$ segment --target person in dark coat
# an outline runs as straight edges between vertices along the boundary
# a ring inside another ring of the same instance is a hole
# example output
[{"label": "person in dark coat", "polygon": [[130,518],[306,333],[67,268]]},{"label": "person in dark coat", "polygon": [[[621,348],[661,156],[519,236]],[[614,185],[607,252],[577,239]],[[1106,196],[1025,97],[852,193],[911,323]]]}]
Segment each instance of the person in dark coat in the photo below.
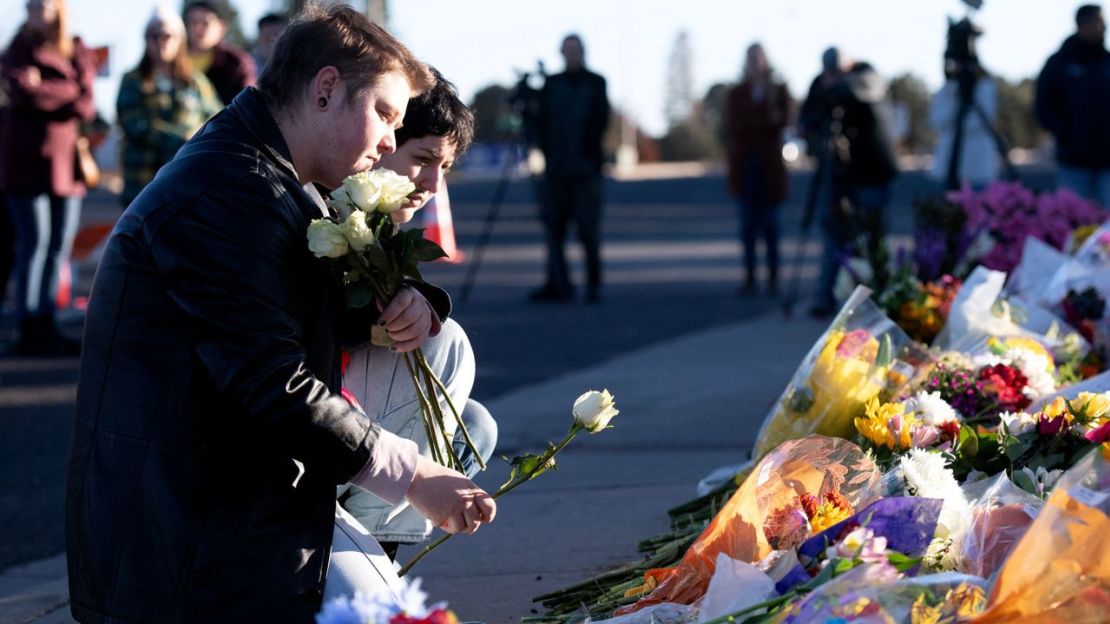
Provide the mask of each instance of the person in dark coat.
[{"label": "person in dark coat", "polygon": [[252,56],[247,52],[225,41],[227,26],[226,18],[221,14],[216,4],[203,0],[192,0],[187,3],[184,11],[189,51],[194,67],[204,73],[225,105],[229,104],[240,91],[256,82],[256,69]]},{"label": "person in dark coat", "polygon": [[27,4],[29,16],[0,60],[10,99],[0,132],[4,152],[0,159],[0,189],[4,190],[15,233],[14,266],[16,309],[20,335],[14,351],[26,355],[76,355],[80,345],[58,333],[55,322],[55,305],[58,269],[67,263],[80,216],[81,201],[87,191],[75,166],[81,122],[92,120],[95,114],[92,93],[95,70],[90,51],[69,33],[65,0],[32,0]]},{"label": "person in dark coat", "polygon": [[1035,111],[1039,123],[1055,136],[1058,167],[1057,178],[1059,186],[1070,189],[1080,196],[1099,202],[1105,207],[1110,207],[1110,115],[1110,53],[1104,43],[1106,27],[1101,8],[1096,5],[1083,5],[1076,12],[1077,32],[1066,39],[1059,50],[1049,58],[1037,80]]},{"label": "person in dark coat", "polygon": [[327,263],[309,252],[305,235],[310,221],[329,213],[314,185],[336,188],[346,176],[368,169],[392,149],[410,96],[431,86],[429,70],[386,32],[350,6],[310,7],[282,38],[258,88],[248,88],[192,138],[127,208],[107,242],[90,295],[69,460],[66,499],[66,540],[71,610],[78,622],[311,622],[321,606],[333,532],[337,486],[349,481],[393,503],[405,499],[438,526],[452,532],[471,531],[494,517],[493,499],[462,475],[420,457],[414,444],[385,431],[341,395],[341,345],[364,344],[374,323],[384,327],[401,353],[417,348],[447,316],[451,303],[444,290],[411,281],[392,301],[354,311],[345,307],[342,287]]},{"label": "person in dark coat", "polygon": [[825,172],[820,173],[822,189],[818,194],[820,221],[825,236],[815,305],[809,310],[812,317],[828,317],[836,311],[834,292],[836,276],[845,257],[853,255],[869,259],[877,275],[886,268],[881,258],[885,243],[885,212],[891,196],[892,184],[898,173],[887,92],[887,83],[869,63],[857,61],[828,93],[829,129],[820,148],[825,153]]},{"label": "person in dark coat", "polygon": [[569,276],[564,250],[567,228],[572,221],[585,251],[587,275],[586,299],[591,303],[599,301],[602,281],[601,246],[603,135],[608,124],[610,108],[606,93],[606,80],[585,67],[583,43],[578,35],[571,34],[564,38],[561,49],[566,65],[565,71],[547,78],[541,93],[537,122],[539,144],[545,158],[544,191],[540,204],[548,253],[545,284],[531,294],[531,300],[542,302],[564,302],[574,300],[574,288]]},{"label": "person in dark coat", "polygon": [[728,171],[728,189],[739,202],[740,232],[744,250],[745,279],[742,292],[754,292],[756,287],[756,242],[761,236],[765,242],[769,275],[768,285],[771,292],[777,291],[779,249],[778,208],[787,196],[787,172],[782,158],[783,130],[790,120],[791,98],[786,85],[775,78],[762,46],[754,43],[747,50],[742,82],[728,92],[724,117]]}]

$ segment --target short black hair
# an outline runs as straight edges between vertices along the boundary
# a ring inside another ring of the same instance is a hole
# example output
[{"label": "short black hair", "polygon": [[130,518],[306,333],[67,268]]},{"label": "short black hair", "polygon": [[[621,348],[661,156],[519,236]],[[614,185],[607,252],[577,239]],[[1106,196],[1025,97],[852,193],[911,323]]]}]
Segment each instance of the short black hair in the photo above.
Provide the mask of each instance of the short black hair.
[{"label": "short black hair", "polygon": [[1095,4],[1086,4],[1079,7],[1076,12],[1075,17],[1076,25],[1081,27],[1089,23],[1101,15],[1102,10],[1100,6]]},{"label": "short black hair", "polygon": [[202,9],[214,13],[220,20],[227,21],[227,17],[222,9],[216,2],[212,2],[208,0],[191,0],[186,3],[182,12],[182,16],[187,16],[192,9]]},{"label": "short black hair", "polygon": [[257,21],[257,27],[260,29],[266,26],[274,25],[277,26],[286,26],[291,22],[287,15],[280,13],[271,12],[264,15]]},{"label": "short black hair", "polygon": [[434,84],[429,90],[409,100],[402,126],[396,133],[397,146],[400,146],[410,139],[417,139],[429,136],[442,136],[447,138],[454,144],[457,157],[466,151],[473,139],[474,131],[474,114],[460,99],[454,86],[436,69],[429,67],[434,77]]}]

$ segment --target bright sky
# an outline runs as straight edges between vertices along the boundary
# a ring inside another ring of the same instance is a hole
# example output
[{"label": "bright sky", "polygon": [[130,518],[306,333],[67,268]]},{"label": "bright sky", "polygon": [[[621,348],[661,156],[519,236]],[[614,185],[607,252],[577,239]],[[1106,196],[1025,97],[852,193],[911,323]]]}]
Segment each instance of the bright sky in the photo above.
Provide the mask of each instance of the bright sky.
[{"label": "bright sky", "polygon": [[[390,0],[390,29],[408,46],[454,81],[467,102],[482,87],[495,82],[509,86],[516,80],[514,70],[531,70],[541,58],[551,73],[563,69],[558,47],[563,35],[576,30],[585,39],[588,66],[608,78],[610,99],[640,122],[650,133],[662,133],[667,61],[678,31],[687,30],[693,50],[694,82],[698,98],[714,83],[737,78],[744,49],[754,40],[761,41],[795,97],[801,97],[819,66],[820,53],[830,44],[838,44],[850,57],[866,59],[888,76],[912,70],[934,88],[939,87],[947,15],[963,16],[966,8],[959,0],[547,0]],[[1073,13],[1080,0],[987,0],[975,21],[987,31],[980,43],[980,58],[991,71],[1011,79],[1035,75],[1047,57],[1073,29]],[[74,30],[92,44],[113,46],[112,78],[97,81],[97,105],[111,119],[118,76],[138,62],[142,49],[142,29],[155,3],[151,0],[70,0]],[[0,0],[0,41],[8,41],[24,15],[24,0]],[[256,19],[272,7],[272,0],[233,0],[240,12],[244,32],[253,37]]]}]

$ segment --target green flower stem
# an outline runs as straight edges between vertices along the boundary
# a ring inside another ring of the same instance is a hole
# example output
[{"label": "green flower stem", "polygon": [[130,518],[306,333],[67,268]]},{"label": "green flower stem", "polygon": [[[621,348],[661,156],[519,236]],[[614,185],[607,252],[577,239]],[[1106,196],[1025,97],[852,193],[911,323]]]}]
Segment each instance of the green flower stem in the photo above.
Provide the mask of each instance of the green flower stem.
[{"label": "green flower stem", "polygon": [[[576,420],[565,437],[560,443],[550,448],[541,456],[534,470],[521,475],[500,487],[492,496],[494,501],[547,470],[552,459],[569,444],[572,439],[584,428]],[[413,566],[429,553],[452,537],[453,533],[446,533],[424,547],[398,571],[398,576],[405,576]]]},{"label": "green flower stem", "polygon": [[451,399],[447,389],[441,380],[435,375],[422,351],[417,348],[416,353],[418,362],[423,368],[428,376],[438,388],[443,395],[445,400],[457,423],[458,428],[463,435],[466,444],[479,464],[481,469],[485,470],[487,467],[475,445],[458,411],[454,405]]},{"label": "green flower stem", "polygon": [[798,592],[791,591],[772,599],[752,605],[739,611],[724,615],[704,623],[705,624],[732,624],[735,620],[741,616],[751,614],[757,611],[765,609],[769,612],[774,609],[786,604],[799,596]]},{"label": "green flower stem", "polygon": [[428,436],[429,444],[429,449],[432,455],[433,460],[442,465],[447,465],[446,461],[439,449],[439,437],[435,427],[434,420],[431,415],[431,408],[420,384],[419,377],[414,367],[414,363],[410,359],[410,354],[402,354],[402,358],[408,370],[413,381],[418,401],[421,407],[426,432]]},{"label": "green flower stem", "polygon": [[446,420],[436,393],[436,387],[433,380],[436,376],[429,368],[420,365],[423,355],[418,348],[411,355],[418,373],[423,375],[428,398],[428,402],[433,420],[439,428],[444,444],[444,448],[453,466],[461,472],[465,470],[453,446],[453,439],[448,436],[446,425]]}]

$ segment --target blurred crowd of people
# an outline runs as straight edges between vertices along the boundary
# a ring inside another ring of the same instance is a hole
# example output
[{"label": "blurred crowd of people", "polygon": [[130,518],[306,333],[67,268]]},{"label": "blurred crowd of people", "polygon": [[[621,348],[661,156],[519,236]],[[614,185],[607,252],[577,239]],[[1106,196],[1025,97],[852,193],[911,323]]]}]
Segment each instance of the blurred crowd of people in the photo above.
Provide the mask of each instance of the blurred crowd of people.
[{"label": "blurred crowd of people", "polygon": [[[802,102],[796,102],[759,42],[746,49],[739,81],[728,91],[723,119],[728,190],[736,202],[742,253],[740,293],[748,295],[761,291],[758,246],[763,243],[765,291],[775,295],[781,287],[780,208],[790,192],[782,151],[784,135],[792,127],[805,141],[817,171],[806,197],[805,224],[818,224],[825,244],[812,313],[823,317],[834,311],[833,282],[845,253],[878,253],[893,181],[898,174],[886,82],[868,62],[851,60],[835,46],[824,51],[821,69]],[[93,118],[94,57],[71,28],[65,0],[28,0],[26,19],[3,53],[0,136],[0,294],[11,284],[18,330],[15,352],[28,355],[74,353],[79,346],[58,332],[55,316],[56,277],[68,262],[87,182],[85,130]],[[208,119],[257,78],[290,19],[274,12],[258,19],[256,44],[249,52],[228,42],[228,21],[219,2],[190,0],[181,13],[157,8],[145,24],[143,56],[121,80],[116,108],[123,185],[119,200],[125,208]],[[571,34],[561,43],[566,70],[550,77],[536,95],[531,131],[548,164],[537,196],[547,244],[546,280],[530,297],[535,302],[566,302],[576,298],[563,250],[571,224],[586,251],[586,301],[598,302],[601,290],[602,140],[610,113],[604,77],[586,68],[583,39]],[[1037,81],[1035,117],[1056,139],[1059,185],[1110,206],[1110,74],[1103,13],[1098,5],[1082,5],[1075,14],[1076,31],[1046,63]],[[929,121],[938,136],[930,176],[941,184],[983,186],[1000,176],[1005,160],[1005,140],[995,130],[999,99],[995,82],[974,53],[975,32],[968,21],[966,37],[953,54],[953,25],[945,58],[945,83],[930,102]]]},{"label": "blurred crowd of people", "polygon": [[[740,81],[728,93],[724,117],[728,189],[738,204],[744,275],[740,289],[745,295],[758,291],[756,241],[764,241],[768,293],[779,291],[778,210],[788,194],[782,151],[785,130],[793,124],[817,167],[805,201],[803,232],[815,221],[824,235],[820,269],[811,315],[824,318],[835,312],[834,283],[839,268],[846,256],[874,257],[883,252],[884,215],[898,171],[888,85],[868,62],[848,60],[835,46],[822,53],[822,68],[797,110],[783,80],[775,74],[764,49],[757,42],[747,49]],[[1058,185],[1110,208],[1110,104],[1110,54],[1105,45],[1105,22],[1099,5],[1082,5],[1075,13],[1076,30],[1047,61],[1036,82],[1035,118],[1055,138]],[[998,98],[996,83],[977,57],[974,40],[982,33],[967,19],[950,24],[944,63],[945,83],[930,101],[929,122],[937,137],[930,177],[945,188],[982,187],[999,178],[1008,162],[1006,139],[997,132]]]},{"label": "blurred crowd of people", "polygon": [[[28,0],[26,18],[0,59],[3,75],[3,112],[0,116],[0,234],[0,300],[12,281],[18,337],[12,350],[20,355],[62,355],[78,353],[79,345],[58,331],[55,300],[59,271],[66,271],[90,174],[91,155],[84,135],[94,118],[93,85],[97,69],[92,53],[71,28],[66,0]],[[115,117],[121,133],[120,160],[124,180],[120,200],[125,208],[196,131],[246,86],[252,85],[289,20],[282,14],[269,14],[259,19],[257,44],[250,54],[226,41],[228,22],[218,3],[191,0],[180,15],[163,7],[153,11],[142,34],[146,44],[139,64],[121,78]]]}]

